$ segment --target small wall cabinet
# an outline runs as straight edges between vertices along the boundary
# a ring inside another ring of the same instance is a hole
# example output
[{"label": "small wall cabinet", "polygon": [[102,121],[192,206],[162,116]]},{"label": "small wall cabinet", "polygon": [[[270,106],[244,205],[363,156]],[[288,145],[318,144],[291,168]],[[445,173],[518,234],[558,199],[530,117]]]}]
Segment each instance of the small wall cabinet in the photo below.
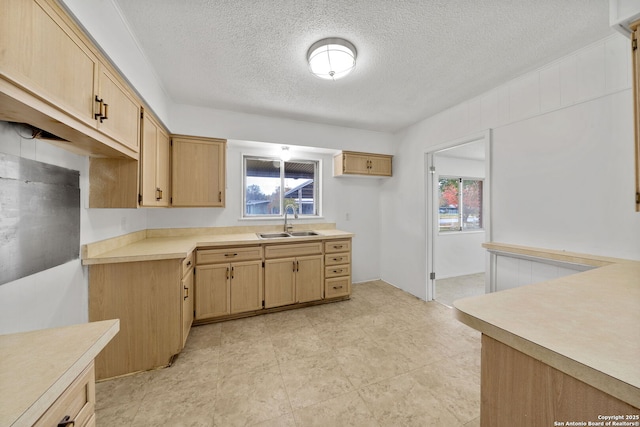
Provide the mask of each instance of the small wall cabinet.
[{"label": "small wall cabinet", "polygon": [[225,207],[225,174],[226,140],[183,136],[172,136],[172,143],[171,174],[172,196],[171,205],[178,207]]},{"label": "small wall cabinet", "polygon": [[149,114],[143,111],[141,122],[141,145],[140,168],[140,196],[139,198],[140,206],[161,207],[168,207],[170,200],[170,137],[163,127]]},{"label": "small wall cabinet", "polygon": [[640,49],[639,45],[640,35],[640,20],[631,24],[632,36],[632,57],[633,73],[632,77],[634,97],[634,118],[635,140],[635,186],[636,190],[635,197],[636,212],[640,212]]},{"label": "small wall cabinet", "polygon": [[375,176],[392,176],[392,156],[378,154],[344,151],[334,157],[334,176],[354,175]]},{"label": "small wall cabinet", "polygon": [[263,309],[263,297],[262,246],[249,246],[248,247],[200,249],[197,252],[196,290],[195,319],[199,320]]}]

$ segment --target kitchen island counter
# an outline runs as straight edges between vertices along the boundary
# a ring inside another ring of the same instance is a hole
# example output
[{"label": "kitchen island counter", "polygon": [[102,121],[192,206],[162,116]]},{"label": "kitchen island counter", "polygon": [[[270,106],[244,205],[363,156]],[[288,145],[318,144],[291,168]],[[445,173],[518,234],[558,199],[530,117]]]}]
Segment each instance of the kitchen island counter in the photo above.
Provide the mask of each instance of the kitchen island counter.
[{"label": "kitchen island counter", "polygon": [[[484,295],[454,301],[454,314],[458,320],[483,333],[483,359],[487,356],[484,349],[486,336],[584,383],[635,408],[640,408],[640,262],[596,257],[600,261],[604,260],[602,266],[591,270],[535,284]],[[549,258],[557,259],[557,254],[550,253]],[[503,249],[507,251],[514,246],[504,245]],[[523,247],[515,247],[521,252]]]}]

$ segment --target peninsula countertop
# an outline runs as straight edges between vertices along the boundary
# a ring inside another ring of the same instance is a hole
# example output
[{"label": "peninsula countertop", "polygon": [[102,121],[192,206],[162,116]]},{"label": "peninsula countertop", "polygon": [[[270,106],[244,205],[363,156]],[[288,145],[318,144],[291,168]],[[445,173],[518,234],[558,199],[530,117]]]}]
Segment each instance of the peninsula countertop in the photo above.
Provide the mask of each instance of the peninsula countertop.
[{"label": "peninsula countertop", "polygon": [[[612,258],[592,257],[603,264],[599,268],[543,282],[470,298],[454,301],[454,314],[458,320],[511,347],[588,384],[633,406],[640,408],[640,261],[618,260]],[[538,251],[536,255],[544,257],[543,250],[509,245],[502,245],[506,251],[516,248],[520,253]],[[558,259],[554,251],[549,251],[549,259]],[[582,254],[564,254],[570,256],[590,257]]]},{"label": "peninsula countertop", "polygon": [[85,245],[82,249],[82,261],[84,265],[157,260],[180,258],[186,258],[195,248],[292,243],[299,243],[310,241],[353,238],[354,234],[349,232],[335,229],[335,224],[328,223],[299,225],[293,229],[296,231],[302,230],[314,231],[318,235],[310,236],[263,239],[258,236],[258,232],[277,232],[282,230],[282,226],[261,226],[173,229],[165,229],[145,230],[106,240]]},{"label": "peninsula countertop", "polygon": [[32,425],[55,401],[119,331],[118,319],[5,335],[0,335],[0,418],[0,425],[5,426]]}]

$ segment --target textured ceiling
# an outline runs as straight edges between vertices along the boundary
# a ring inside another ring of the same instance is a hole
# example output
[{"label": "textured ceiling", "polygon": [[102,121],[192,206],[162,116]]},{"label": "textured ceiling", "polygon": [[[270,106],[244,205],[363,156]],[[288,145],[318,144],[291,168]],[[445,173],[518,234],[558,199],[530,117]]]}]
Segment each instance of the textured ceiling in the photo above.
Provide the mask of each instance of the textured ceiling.
[{"label": "textured ceiling", "polygon": [[[388,132],[397,131],[610,34],[607,0],[211,0],[113,0],[119,7],[132,32],[170,97],[176,103]],[[318,79],[310,74],[306,61],[307,49],[317,40],[334,36],[346,38],[356,46],[358,53],[356,70],[346,78],[335,82]]]}]

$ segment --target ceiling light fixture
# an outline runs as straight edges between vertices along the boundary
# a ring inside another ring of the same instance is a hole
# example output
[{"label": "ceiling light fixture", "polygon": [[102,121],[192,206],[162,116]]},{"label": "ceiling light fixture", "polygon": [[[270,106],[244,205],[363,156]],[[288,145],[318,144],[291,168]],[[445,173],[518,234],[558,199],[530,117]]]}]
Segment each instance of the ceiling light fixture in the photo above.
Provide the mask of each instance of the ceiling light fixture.
[{"label": "ceiling light fixture", "polygon": [[285,146],[283,146],[282,149],[280,156],[281,160],[286,161],[290,160],[291,156],[291,154],[289,150],[289,147]]},{"label": "ceiling light fixture", "polygon": [[345,76],[355,69],[357,52],[355,46],[346,40],[339,38],[326,38],[316,42],[308,49],[307,58],[311,72],[319,78],[330,80],[336,80]]}]

